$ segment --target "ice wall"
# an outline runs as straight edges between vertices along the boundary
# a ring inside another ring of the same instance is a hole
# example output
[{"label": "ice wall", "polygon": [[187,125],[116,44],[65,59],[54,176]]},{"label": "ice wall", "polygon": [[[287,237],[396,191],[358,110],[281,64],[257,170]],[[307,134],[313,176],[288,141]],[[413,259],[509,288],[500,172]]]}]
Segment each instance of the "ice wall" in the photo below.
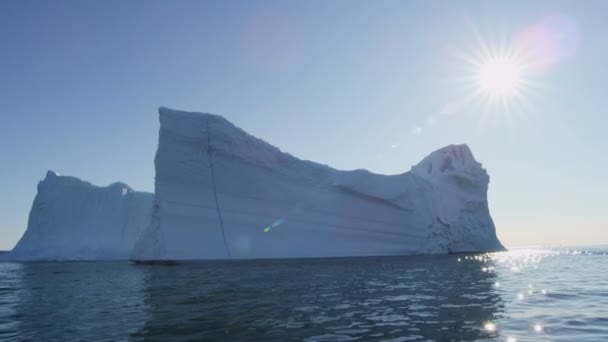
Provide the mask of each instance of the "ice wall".
[{"label": "ice wall", "polygon": [[300,160],[247,133],[220,116],[160,108],[159,144],[155,160],[156,174],[154,207],[151,223],[136,244],[133,254],[135,260],[312,257],[385,255],[459,252],[464,251],[489,251],[502,249],[489,213],[486,194],[489,178],[466,145],[451,145],[434,152],[408,172],[391,176],[374,174],[364,170],[340,171],[313,162]]}]

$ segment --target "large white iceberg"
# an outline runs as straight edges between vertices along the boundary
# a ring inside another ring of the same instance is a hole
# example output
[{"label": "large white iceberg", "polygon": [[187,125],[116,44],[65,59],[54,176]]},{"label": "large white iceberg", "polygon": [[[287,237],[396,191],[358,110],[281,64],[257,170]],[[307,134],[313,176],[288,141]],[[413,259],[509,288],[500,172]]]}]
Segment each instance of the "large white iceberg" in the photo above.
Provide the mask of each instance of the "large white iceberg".
[{"label": "large white iceberg", "polygon": [[61,176],[49,170],[46,176],[38,185],[38,190],[30,212],[27,230],[12,251],[2,258],[12,260],[93,260],[128,259],[131,254],[135,241],[149,224],[152,210],[153,194],[134,191],[124,183],[114,183],[106,187],[98,187],[74,177]]},{"label": "large white iceberg", "polygon": [[309,161],[301,160],[247,133],[220,116],[160,108],[160,127],[158,148],[155,159],[156,172],[154,205],[151,223],[136,244],[131,258],[142,261],[200,259],[358,256],[490,251],[503,249],[488,210],[487,193],[489,177],[466,145],[451,145],[434,152],[409,171],[399,175],[379,175],[364,170],[342,171]]}]

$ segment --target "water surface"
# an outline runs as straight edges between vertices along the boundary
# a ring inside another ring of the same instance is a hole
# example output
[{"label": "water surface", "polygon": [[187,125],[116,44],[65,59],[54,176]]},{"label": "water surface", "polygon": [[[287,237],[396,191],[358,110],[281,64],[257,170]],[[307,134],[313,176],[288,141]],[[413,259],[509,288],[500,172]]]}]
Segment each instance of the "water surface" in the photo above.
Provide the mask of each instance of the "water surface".
[{"label": "water surface", "polygon": [[603,250],[528,249],[494,254],[398,257],[189,262],[173,267],[133,265],[127,262],[0,263],[0,341],[36,340],[41,341],[98,340],[113,341],[138,340],[179,341],[195,340],[332,341],[366,340],[375,341],[461,340],[537,341],[608,341],[608,257]]}]

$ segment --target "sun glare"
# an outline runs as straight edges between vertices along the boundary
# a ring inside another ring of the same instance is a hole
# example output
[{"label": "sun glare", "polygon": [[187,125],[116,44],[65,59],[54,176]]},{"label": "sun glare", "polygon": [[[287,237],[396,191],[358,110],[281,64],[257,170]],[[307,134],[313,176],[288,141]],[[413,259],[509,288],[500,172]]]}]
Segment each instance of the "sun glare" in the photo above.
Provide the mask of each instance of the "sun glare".
[{"label": "sun glare", "polygon": [[444,112],[450,114],[460,111],[465,112],[470,112],[477,116],[479,127],[483,127],[490,121],[505,119],[508,125],[512,124],[516,119],[532,115],[536,112],[534,104],[531,100],[537,97],[540,87],[537,77],[537,70],[528,50],[518,44],[515,38],[510,39],[505,33],[500,37],[491,41],[486,40],[473,26],[473,35],[471,43],[462,45],[466,48],[456,48],[454,54],[462,63],[459,67],[461,71],[461,76],[454,79],[459,82],[458,97]]},{"label": "sun glare", "polygon": [[507,98],[516,94],[522,84],[522,69],[518,61],[513,58],[499,57],[492,57],[481,63],[478,72],[478,79],[480,90],[488,95],[492,97],[498,97]]}]

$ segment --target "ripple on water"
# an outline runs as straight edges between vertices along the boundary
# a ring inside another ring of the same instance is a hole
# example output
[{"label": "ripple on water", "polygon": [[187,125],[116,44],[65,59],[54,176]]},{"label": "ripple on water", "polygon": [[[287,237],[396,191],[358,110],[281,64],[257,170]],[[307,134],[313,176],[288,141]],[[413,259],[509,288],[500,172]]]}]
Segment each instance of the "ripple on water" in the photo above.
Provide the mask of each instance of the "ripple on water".
[{"label": "ripple on water", "polygon": [[317,342],[336,341],[351,341],[359,339],[348,335],[328,334],[322,334],[324,335],[320,335],[308,337],[304,339],[304,341],[311,342]]},{"label": "ripple on water", "polygon": [[[315,341],[385,340],[389,341],[436,340],[515,339],[519,341],[540,337],[554,341],[608,341],[608,289],[606,256],[592,253],[567,253],[539,249],[490,254],[426,257],[402,257],[310,260],[289,260],[226,262],[194,262],[172,268],[135,267],[127,263],[62,263],[0,264],[0,341],[36,339],[47,341],[100,339],[107,340],[281,340],[293,339]],[[489,321],[496,329],[488,329]]]}]

